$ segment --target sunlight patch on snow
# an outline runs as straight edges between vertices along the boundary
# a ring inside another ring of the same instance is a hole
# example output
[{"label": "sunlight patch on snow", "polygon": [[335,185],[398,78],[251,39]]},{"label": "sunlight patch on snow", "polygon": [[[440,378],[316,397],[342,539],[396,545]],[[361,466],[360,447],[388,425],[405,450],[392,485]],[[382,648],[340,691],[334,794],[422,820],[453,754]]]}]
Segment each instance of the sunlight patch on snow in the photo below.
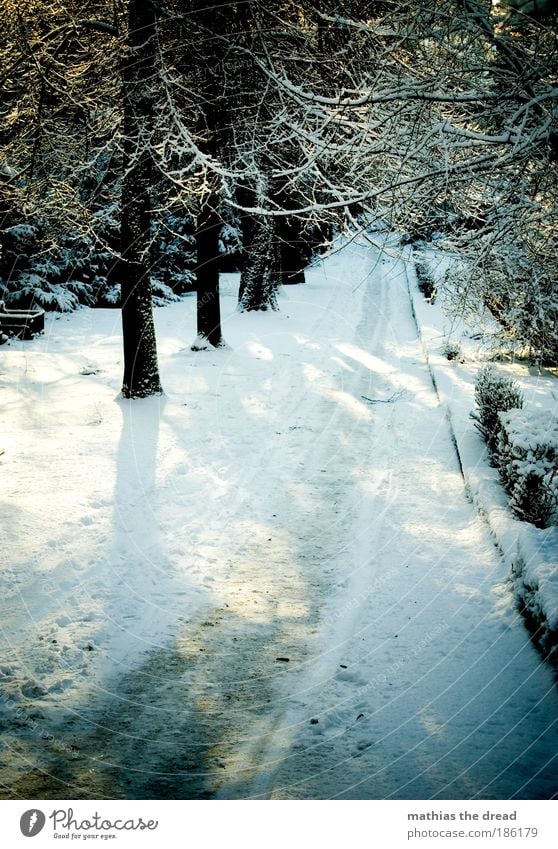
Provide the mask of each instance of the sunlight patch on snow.
[{"label": "sunlight patch on snow", "polygon": [[344,407],[346,411],[350,413],[353,417],[366,421],[373,421],[373,415],[370,408],[350,394],[342,390],[330,388],[324,394],[331,400]]},{"label": "sunlight patch on snow", "polygon": [[309,363],[303,363],[303,372],[306,379],[308,383],[323,382],[328,380],[328,379],[324,372],[320,370],[315,366]]},{"label": "sunlight patch on snow", "polygon": [[394,366],[350,343],[343,343],[335,345],[336,349],[346,356],[360,363],[370,370],[379,374],[392,375],[395,371]]},{"label": "sunlight patch on snow", "polygon": [[505,582],[498,583],[491,589],[494,605],[492,614],[492,618],[507,619],[517,611],[517,605],[515,597],[509,591],[509,584]]},{"label": "sunlight patch on snow", "polygon": [[293,336],[296,342],[300,345],[304,347],[308,348],[312,350],[320,350],[321,346],[316,342],[309,339],[303,335],[295,333]]},{"label": "sunlight patch on snow", "polygon": [[349,364],[339,357],[335,356],[330,356],[330,360],[340,366],[342,369],[351,373],[354,373],[355,371]]},{"label": "sunlight patch on snow", "polygon": [[[416,395],[421,394],[421,402],[430,407],[434,407],[438,404],[436,397],[431,391],[428,382],[423,381],[402,368],[375,356],[350,343],[336,344],[337,349],[346,356],[358,362],[374,373],[386,376],[398,389],[403,389]],[[386,341],[385,347],[391,354],[392,350],[395,357],[399,362],[404,356],[404,351],[400,347],[395,348]]]},{"label": "sunlight patch on snow", "polygon": [[259,342],[250,342],[245,345],[247,349],[255,358],[262,359],[268,361],[273,360],[274,356],[273,351]]},{"label": "sunlight patch on snow", "polygon": [[78,370],[74,359],[60,354],[49,354],[32,359],[28,357],[27,352],[14,351],[12,367],[16,373],[20,372],[22,380],[27,384],[35,384],[41,387],[58,382],[69,377],[78,376]]},{"label": "sunlight patch on snow", "polygon": [[399,388],[405,390],[420,399],[420,403],[427,407],[434,408],[440,405],[435,393],[431,391],[430,387],[426,379],[424,380],[402,372],[393,377],[393,383]]},{"label": "sunlight patch on snow", "polygon": [[[455,543],[455,538],[453,533],[448,528],[443,516],[440,516],[440,524],[431,523],[428,528],[428,540],[429,546],[438,541],[443,542],[449,551]],[[419,542],[424,541],[425,535],[425,529],[422,523],[411,520],[406,522],[402,521],[400,525],[401,534],[407,534],[409,537],[414,538]],[[424,492],[424,499],[429,496]]]},{"label": "sunlight patch on snow", "polygon": [[473,586],[471,584],[457,583],[453,583],[452,586],[452,590],[459,595],[469,598],[472,598],[476,596],[484,596],[485,592],[485,587]]},{"label": "sunlight patch on snow", "polygon": [[272,418],[270,411],[265,404],[255,393],[242,398],[241,401],[243,407],[251,414],[259,418],[264,418],[268,419]]},{"label": "sunlight patch on snow", "polygon": [[[474,381],[473,377],[466,374],[465,369],[460,369],[460,370],[448,368],[446,372],[446,375],[453,385],[456,391],[463,392],[468,392]],[[447,360],[443,358],[444,363],[447,364]]]},{"label": "sunlight patch on snow", "polygon": [[220,580],[212,589],[221,605],[226,604],[229,612],[251,622],[268,622],[285,619],[294,620],[308,616],[307,586],[296,566],[297,562],[293,539],[287,531],[254,522],[240,522],[230,532],[230,537],[244,541],[235,553],[223,562],[225,569],[224,580]]},{"label": "sunlight patch on snow", "polygon": [[433,713],[426,713],[426,711],[422,711],[420,715],[420,723],[429,737],[439,737],[445,735],[444,725],[440,723]]},{"label": "sunlight patch on snow", "polygon": [[303,372],[306,379],[313,387],[315,386],[322,395],[332,401],[341,406],[354,417],[361,420],[370,421],[374,419],[370,408],[361,401],[349,393],[336,387],[328,376],[313,365],[308,363],[303,363]]}]

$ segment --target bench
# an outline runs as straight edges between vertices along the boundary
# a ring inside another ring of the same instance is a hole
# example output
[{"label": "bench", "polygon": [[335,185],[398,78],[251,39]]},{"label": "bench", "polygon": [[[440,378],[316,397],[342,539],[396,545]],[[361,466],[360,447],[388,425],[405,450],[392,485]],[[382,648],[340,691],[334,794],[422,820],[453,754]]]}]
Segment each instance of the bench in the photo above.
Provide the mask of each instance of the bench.
[{"label": "bench", "polygon": [[0,302],[0,337],[4,334],[8,336],[16,337],[25,340],[32,339],[34,335],[41,333],[44,329],[44,310],[38,308],[31,310],[10,310],[5,307],[4,302]]}]

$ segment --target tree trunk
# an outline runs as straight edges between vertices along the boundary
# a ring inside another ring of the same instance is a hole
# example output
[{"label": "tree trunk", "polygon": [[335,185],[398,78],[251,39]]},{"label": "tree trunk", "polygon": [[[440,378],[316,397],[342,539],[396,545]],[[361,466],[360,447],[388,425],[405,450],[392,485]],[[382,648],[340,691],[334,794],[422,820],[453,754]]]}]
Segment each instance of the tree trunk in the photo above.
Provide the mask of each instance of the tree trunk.
[{"label": "tree trunk", "polygon": [[154,175],[152,156],[150,148],[155,116],[153,91],[155,70],[156,32],[156,13],[152,0],[128,0],[128,43],[122,71],[123,99],[123,162],[124,170],[121,201],[121,257],[122,315],[124,362],[122,393],[125,398],[141,398],[161,393],[152,305],[150,244],[151,240],[151,193]]},{"label": "tree trunk", "polygon": [[[208,188],[202,195],[197,217],[196,238],[197,261],[196,268],[197,312],[197,337],[191,348],[195,351],[205,350],[224,346],[221,327],[219,284],[219,239],[222,222],[219,212],[219,178],[208,169],[204,182]],[[218,153],[222,118],[221,92],[219,80],[205,70],[207,76],[204,92],[204,110],[198,122],[198,134],[206,138],[199,144],[209,158],[215,159]],[[223,12],[218,19],[224,31]]]},{"label": "tree trunk", "polygon": [[[277,254],[274,238],[274,222],[271,216],[246,213],[242,213],[242,222],[244,265],[241,275],[238,304],[240,311],[264,311],[268,309],[278,310],[276,291],[278,281]],[[257,192],[245,189],[241,191],[242,203],[247,206],[260,205],[265,204],[265,183],[263,178]]]},{"label": "tree trunk", "polygon": [[206,350],[210,347],[222,347],[224,343],[221,327],[219,288],[219,238],[221,219],[217,211],[219,200],[217,192],[212,192],[204,199],[198,215],[196,236],[197,254],[196,279],[197,289],[197,337],[192,346],[193,351]]}]

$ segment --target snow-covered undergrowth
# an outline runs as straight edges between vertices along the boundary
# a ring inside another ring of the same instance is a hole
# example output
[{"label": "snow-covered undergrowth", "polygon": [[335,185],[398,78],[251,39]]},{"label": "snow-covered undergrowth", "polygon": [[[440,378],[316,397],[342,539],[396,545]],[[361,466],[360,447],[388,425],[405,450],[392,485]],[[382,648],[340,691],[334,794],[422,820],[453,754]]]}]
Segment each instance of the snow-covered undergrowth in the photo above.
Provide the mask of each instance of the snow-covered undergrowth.
[{"label": "snow-covered undergrowth", "polygon": [[558,524],[558,419],[547,411],[530,411],[513,409],[500,414],[501,426],[498,449],[498,464],[502,481],[510,497],[510,506],[519,517],[543,529]]},{"label": "snow-covered undergrowth", "polygon": [[[536,639],[550,659],[558,660],[558,526],[541,529],[514,516],[497,470],[490,462],[489,454],[469,415],[475,410],[474,392],[476,376],[485,363],[494,337],[494,320],[487,314],[484,322],[474,327],[462,320],[448,318],[441,303],[427,303],[420,293],[411,263],[408,272],[412,300],[423,344],[441,401],[445,405],[459,451],[464,475],[471,496],[487,519],[496,541],[507,561],[518,599],[535,633]],[[513,379],[523,392],[525,410],[507,414],[508,430],[514,430],[511,441],[531,444],[542,423],[544,433],[540,441],[546,445],[552,435],[558,413],[558,385],[554,374],[517,362],[495,362],[490,365],[497,374]],[[430,272],[435,280],[443,279],[451,259],[432,250],[426,257]],[[552,478],[552,463],[556,469],[555,457],[550,446],[552,457],[540,457],[537,469]],[[448,339],[459,345],[460,357],[449,361],[443,352]],[[529,445],[524,460],[529,466]],[[520,428],[523,439],[517,433]]]},{"label": "snow-covered undergrowth", "polygon": [[558,290],[556,281],[537,265],[533,256],[505,238],[492,243],[489,250],[483,236],[479,235],[473,251],[445,253],[436,246],[444,243],[444,236],[440,234],[442,240],[431,243],[417,243],[415,251],[415,267],[419,289],[429,298],[439,295],[451,303],[452,311],[467,315],[471,326],[483,312],[493,317],[492,322],[486,322],[485,331],[490,323],[490,334],[501,349],[513,354],[520,354],[543,363],[556,363],[558,356],[558,338],[556,332],[558,320]]},{"label": "snow-covered undergrowth", "polygon": [[[120,242],[119,215],[116,205],[109,204],[92,213],[89,233],[70,231],[58,236],[56,242],[47,237],[44,222],[37,220],[3,227],[3,251],[0,257],[0,298],[12,309],[40,307],[48,311],[70,312],[81,306],[113,307],[120,303],[120,288],[117,271],[117,253]],[[162,305],[194,289],[195,242],[193,237],[194,223],[190,215],[167,213],[156,225],[152,250],[152,284],[154,303]],[[224,229],[220,245],[223,255],[234,252],[236,246],[231,242],[235,228],[230,226]]]},{"label": "snow-covered undergrowth", "polygon": [[241,314],[235,310],[238,276],[222,276],[225,350],[193,354],[195,297],[155,310],[165,397],[127,403],[118,398],[121,376],[120,317],[116,311],[83,309],[67,316],[48,315],[44,337],[2,346],[3,417],[0,504],[5,562],[1,571],[0,782],[3,795],[22,798],[512,798],[550,798],[557,790],[553,757],[558,748],[558,698],[551,670],[533,647],[506,580],[507,568],[466,494],[443,409],[438,402],[412,317],[404,265],[397,252],[356,242],[310,269],[305,286],[286,287],[277,313]]}]

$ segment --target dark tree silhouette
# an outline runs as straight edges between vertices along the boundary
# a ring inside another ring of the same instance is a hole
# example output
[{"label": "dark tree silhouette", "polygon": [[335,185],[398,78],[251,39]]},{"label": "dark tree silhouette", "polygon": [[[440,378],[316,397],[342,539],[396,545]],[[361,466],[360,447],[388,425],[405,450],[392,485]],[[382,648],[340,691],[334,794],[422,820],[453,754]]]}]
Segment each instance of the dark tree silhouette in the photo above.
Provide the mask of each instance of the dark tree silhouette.
[{"label": "dark tree silhouette", "polygon": [[152,138],[154,130],[155,106],[154,85],[155,81],[157,17],[155,3],[150,0],[128,0],[128,41],[122,67],[123,129],[123,172],[121,206],[121,257],[119,273],[122,290],[122,316],[124,359],[124,371],[122,394],[127,398],[141,398],[161,393],[152,303],[150,248],[152,215],[151,198],[154,177]]}]

